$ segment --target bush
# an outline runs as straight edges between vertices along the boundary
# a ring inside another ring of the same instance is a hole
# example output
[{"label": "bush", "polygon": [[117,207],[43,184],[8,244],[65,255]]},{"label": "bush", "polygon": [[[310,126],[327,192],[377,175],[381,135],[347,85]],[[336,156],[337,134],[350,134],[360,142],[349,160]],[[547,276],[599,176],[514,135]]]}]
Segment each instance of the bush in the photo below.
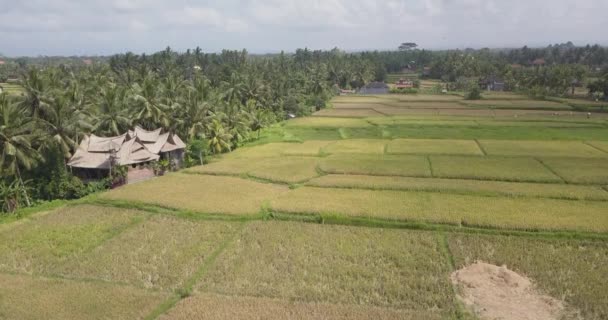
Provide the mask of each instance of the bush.
[{"label": "bush", "polygon": [[478,85],[476,84],[471,84],[465,94],[465,99],[468,100],[478,100],[482,98],[481,93],[481,91]]},{"label": "bush", "polygon": [[393,88],[390,91],[390,93],[395,94],[417,94],[418,92],[418,90],[414,88],[405,88],[401,89]]}]

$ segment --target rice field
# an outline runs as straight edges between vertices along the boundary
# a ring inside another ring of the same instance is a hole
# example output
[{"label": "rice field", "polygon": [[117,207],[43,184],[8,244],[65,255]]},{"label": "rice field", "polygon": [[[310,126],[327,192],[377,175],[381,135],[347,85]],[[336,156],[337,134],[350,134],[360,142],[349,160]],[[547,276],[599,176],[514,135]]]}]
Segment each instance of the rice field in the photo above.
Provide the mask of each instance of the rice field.
[{"label": "rice field", "polygon": [[76,206],[61,209],[22,224],[17,225],[0,233],[0,271],[33,274],[42,274],[57,273],[63,264],[79,258],[119,232],[142,220],[145,214],[140,211],[88,206]]},{"label": "rice field", "polygon": [[463,194],[473,194],[493,196],[522,197],[533,197],[578,200],[591,200],[608,201],[608,192],[600,186],[534,183],[509,182],[497,181],[487,181],[460,179],[424,178],[389,176],[350,175],[345,174],[329,174],[308,181],[305,185],[317,187],[386,190],[422,191]]},{"label": "rice field", "polygon": [[538,100],[516,100],[512,99],[498,100],[487,100],[469,100],[463,103],[469,106],[474,107],[482,107],[504,109],[539,109],[562,110],[571,110],[571,107],[565,104],[558,103],[558,102]]},{"label": "rice field", "polygon": [[354,153],[377,154],[383,154],[387,143],[387,141],[375,139],[351,139],[347,140],[343,140],[335,141],[329,144],[323,148],[323,152],[331,154],[342,153]]},{"label": "rice field", "polygon": [[317,319],[350,319],[359,320],[374,319],[397,320],[438,320],[443,318],[439,312],[427,311],[422,312],[406,310],[353,305],[318,303],[297,302],[285,300],[259,297],[240,297],[209,294],[197,294],[181,301],[167,313],[159,318],[163,320],[178,319],[190,320],[197,319],[242,320],[251,319],[252,315],[260,319],[278,320],[287,317],[294,320]]},{"label": "rice field", "polygon": [[283,186],[246,180],[233,177],[175,173],[159,178],[127,186],[101,194],[100,199],[136,202],[192,211],[197,213],[212,214],[245,215],[255,215],[259,213],[264,203],[287,191],[287,187]]},{"label": "rice field", "polygon": [[510,157],[488,156],[484,157],[468,156],[430,156],[430,160],[433,176],[441,178],[455,178],[485,180],[497,180],[521,182],[540,182],[559,183],[563,180],[546,167],[539,161],[533,158],[519,157]]},{"label": "rice field", "polygon": [[479,140],[480,145],[488,155],[507,156],[560,157],[573,157],[592,158],[603,157],[608,158],[608,153],[598,149],[579,141],[520,141],[498,140]]},{"label": "rice field", "polygon": [[441,193],[380,190],[333,189],[310,187],[300,187],[272,201],[269,206],[274,211],[287,213],[321,215],[337,215],[345,217],[357,217],[392,220],[412,221],[504,229],[539,230],[561,230],[595,232],[608,232],[608,216],[606,212],[607,204],[603,201],[575,201],[550,199],[492,197]]},{"label": "rice field", "polygon": [[605,284],[605,278],[608,273],[608,245],[604,242],[564,240],[548,240],[523,238],[519,237],[452,234],[448,236],[449,248],[453,255],[457,269],[478,260],[499,265],[505,265],[509,268],[532,278],[537,285],[545,292],[554,297],[565,300],[568,306],[575,311],[572,319],[604,319],[608,317],[608,288]]},{"label": "rice field", "polygon": [[369,306],[418,311],[430,311],[448,313],[453,311],[453,294],[448,280],[449,266],[435,235],[425,233],[313,224],[302,224],[290,222],[253,222],[248,225],[236,242],[219,256],[214,266],[209,270],[207,276],[196,286],[198,291],[230,296],[239,295],[281,299],[297,302],[342,304],[358,306]]},{"label": "rice field", "polygon": [[[555,102],[534,101],[511,93],[488,92],[480,103],[467,101],[456,95],[403,95],[335,97],[334,108],[321,111],[316,116],[287,120],[262,131],[261,138],[227,153],[211,157],[208,164],[97,194],[74,202],[65,201],[0,219],[0,319],[372,319],[475,319],[459,303],[449,274],[478,260],[508,267],[532,280],[541,291],[565,302],[567,319],[608,319],[608,268],[608,116],[555,110]],[[501,106],[491,109],[477,104],[490,101]]]},{"label": "rice field", "polygon": [[86,254],[63,264],[59,273],[65,277],[88,279],[96,279],[108,282],[127,283],[136,287],[166,291],[173,290],[183,286],[219,246],[236,232],[238,224],[218,221],[193,221],[168,217],[155,216],[131,228],[100,245]]},{"label": "rice field", "polygon": [[161,292],[152,292],[128,286],[97,282],[86,282],[0,273],[0,319],[18,319],[22,320],[35,319],[77,320],[82,319],[142,319],[149,313],[169,295]]},{"label": "rice field", "polygon": [[582,159],[576,158],[544,158],[541,160],[557,174],[569,183],[594,184],[608,184],[608,162],[606,159],[596,158],[597,159],[591,158]]},{"label": "rice field", "polygon": [[436,139],[395,139],[390,142],[387,147],[387,153],[392,154],[426,154],[424,155],[437,154],[474,155],[483,155],[483,151],[478,146],[476,142],[471,140]]},{"label": "rice field", "polygon": [[429,166],[427,158],[422,156],[392,155],[359,155],[355,156],[343,155],[335,155],[324,158],[319,161],[319,169],[325,173],[342,174],[376,175],[393,176],[413,176],[424,177],[431,176],[431,172]]}]

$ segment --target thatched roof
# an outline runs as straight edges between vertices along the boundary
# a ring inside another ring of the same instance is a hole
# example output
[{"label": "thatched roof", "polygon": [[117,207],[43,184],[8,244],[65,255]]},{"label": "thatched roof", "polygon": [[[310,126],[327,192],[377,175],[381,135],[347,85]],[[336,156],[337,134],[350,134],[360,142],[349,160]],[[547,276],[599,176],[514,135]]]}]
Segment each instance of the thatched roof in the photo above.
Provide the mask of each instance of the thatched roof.
[{"label": "thatched roof", "polygon": [[102,137],[91,135],[85,137],[68,163],[69,166],[81,168],[100,169],[109,169],[112,157],[115,165],[128,165],[152,161],[156,161],[160,158],[160,153],[183,149],[187,146],[182,141],[177,135],[170,133],[165,133],[161,134],[161,128],[153,131],[148,131],[140,127],[135,127],[135,129],[119,136],[111,137]]}]

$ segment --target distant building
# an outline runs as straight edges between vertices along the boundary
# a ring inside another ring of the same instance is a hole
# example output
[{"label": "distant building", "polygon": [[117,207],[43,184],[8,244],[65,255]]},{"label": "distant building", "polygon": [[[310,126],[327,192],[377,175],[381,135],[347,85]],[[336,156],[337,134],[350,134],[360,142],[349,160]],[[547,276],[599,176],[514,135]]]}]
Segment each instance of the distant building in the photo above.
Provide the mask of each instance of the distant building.
[{"label": "distant building", "polygon": [[339,95],[349,95],[354,94],[357,92],[354,90],[344,89],[340,89],[339,91]]},{"label": "distant building", "polygon": [[5,63],[5,61],[4,60],[0,60],[0,65],[4,65]]},{"label": "distant building", "polygon": [[82,62],[86,65],[88,66],[93,64],[93,61],[90,59],[83,59]]},{"label": "distant building", "polygon": [[390,89],[388,85],[386,83],[382,82],[371,82],[360,88],[359,93],[360,94],[371,94],[369,95],[378,94],[388,94]]},{"label": "distant building", "polygon": [[479,85],[482,89],[490,91],[504,91],[505,89],[505,84],[504,80],[498,77],[494,76],[488,76],[488,77],[480,79],[479,81]]},{"label": "distant building", "polygon": [[538,66],[542,66],[546,64],[546,63],[545,59],[541,58],[539,58],[535,59],[532,63],[533,65]]},{"label": "distant building", "polygon": [[395,88],[400,89],[404,89],[413,88],[414,86],[414,85],[413,81],[407,80],[402,78],[395,83]]}]

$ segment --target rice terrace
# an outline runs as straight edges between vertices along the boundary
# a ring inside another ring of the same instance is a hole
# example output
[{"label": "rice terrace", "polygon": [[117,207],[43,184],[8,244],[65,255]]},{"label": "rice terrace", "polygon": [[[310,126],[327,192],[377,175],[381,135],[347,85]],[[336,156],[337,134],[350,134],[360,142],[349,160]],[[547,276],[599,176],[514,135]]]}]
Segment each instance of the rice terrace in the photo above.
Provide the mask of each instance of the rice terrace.
[{"label": "rice terrace", "polygon": [[0,110],[0,320],[152,319],[436,320],[608,320],[608,42],[584,43],[608,30],[608,4],[594,0],[576,6],[562,1],[535,0],[518,3],[494,1],[273,1],[269,0],[215,1],[50,1],[26,4],[16,1],[0,13]]}]

